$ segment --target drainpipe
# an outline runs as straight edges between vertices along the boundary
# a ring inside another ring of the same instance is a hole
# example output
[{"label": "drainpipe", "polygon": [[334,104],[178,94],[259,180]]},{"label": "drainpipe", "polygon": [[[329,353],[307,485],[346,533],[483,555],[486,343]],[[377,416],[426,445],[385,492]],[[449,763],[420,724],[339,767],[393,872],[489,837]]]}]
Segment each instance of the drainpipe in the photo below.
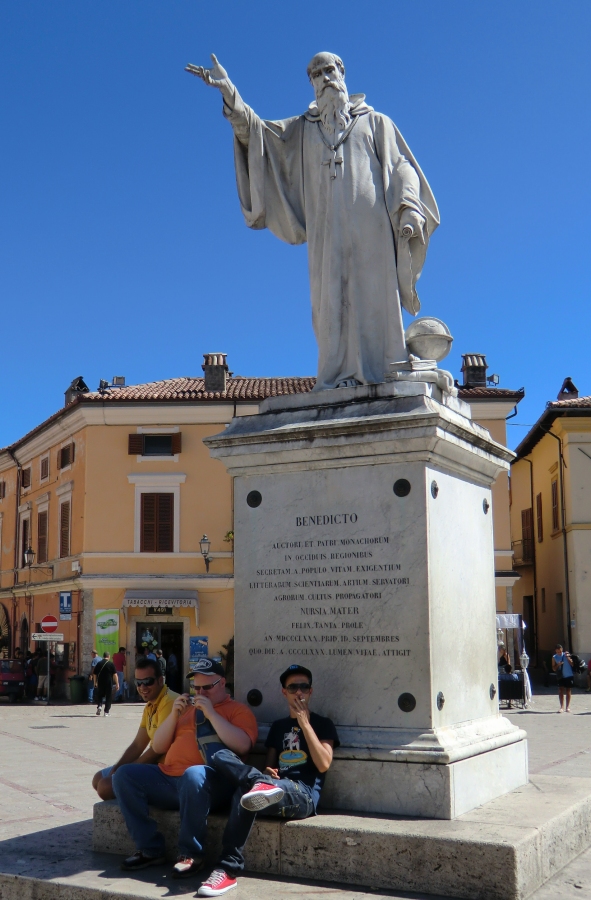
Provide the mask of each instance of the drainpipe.
[{"label": "drainpipe", "polygon": [[563,454],[563,445],[560,437],[549,430],[542,428],[545,433],[557,440],[559,447],[559,469],[560,491],[561,513],[561,528],[563,539],[564,569],[567,621],[567,631],[569,647],[570,652],[573,652],[570,600],[570,591],[567,536],[565,518],[565,503],[564,486],[563,467],[566,468],[566,465]]},{"label": "drainpipe", "polygon": [[[533,556],[533,579],[534,601],[534,608],[533,637],[535,653],[535,665],[538,666],[538,603],[537,580],[536,542],[537,540],[537,518],[536,521],[536,528],[534,533],[532,542]],[[528,463],[530,467],[530,499],[532,511],[532,526],[534,515],[534,493],[533,470],[533,463],[529,458],[523,457],[523,461]]]}]

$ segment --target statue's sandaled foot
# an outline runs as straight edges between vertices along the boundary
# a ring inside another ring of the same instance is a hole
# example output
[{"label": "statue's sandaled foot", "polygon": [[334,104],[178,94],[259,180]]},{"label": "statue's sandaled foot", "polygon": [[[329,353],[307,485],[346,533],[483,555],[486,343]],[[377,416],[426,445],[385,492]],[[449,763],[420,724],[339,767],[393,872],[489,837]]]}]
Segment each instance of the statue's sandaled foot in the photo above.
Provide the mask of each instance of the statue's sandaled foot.
[{"label": "statue's sandaled foot", "polygon": [[345,379],[339,382],[335,387],[339,388],[353,387],[361,385],[361,382],[354,378],[348,378],[350,379]]}]

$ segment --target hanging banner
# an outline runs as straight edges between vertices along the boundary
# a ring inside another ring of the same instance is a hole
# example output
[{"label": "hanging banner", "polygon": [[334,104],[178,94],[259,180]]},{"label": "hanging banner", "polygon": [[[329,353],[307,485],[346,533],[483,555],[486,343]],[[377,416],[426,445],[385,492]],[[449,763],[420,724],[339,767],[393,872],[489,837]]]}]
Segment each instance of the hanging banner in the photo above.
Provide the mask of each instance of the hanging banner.
[{"label": "hanging banner", "polygon": [[108,609],[104,610],[97,609],[95,612],[95,648],[100,658],[105,652],[109,652],[111,656],[119,649],[119,609]]}]

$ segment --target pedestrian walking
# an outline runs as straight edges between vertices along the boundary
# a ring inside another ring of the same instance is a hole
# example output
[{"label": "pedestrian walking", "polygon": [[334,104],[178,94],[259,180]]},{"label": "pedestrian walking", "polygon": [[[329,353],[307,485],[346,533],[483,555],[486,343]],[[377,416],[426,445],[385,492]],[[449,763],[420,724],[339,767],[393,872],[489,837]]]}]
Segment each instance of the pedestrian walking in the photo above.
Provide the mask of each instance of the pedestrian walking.
[{"label": "pedestrian walking", "polygon": [[120,647],[118,653],[113,654],[113,663],[115,667],[118,682],[117,691],[115,695],[114,702],[123,702],[123,686],[125,678],[126,652],[125,647]]},{"label": "pedestrian walking", "polygon": [[[38,660],[36,668],[37,676],[37,691],[36,700],[49,699],[50,678],[51,670],[48,666],[48,660],[46,655],[42,655]],[[54,654],[51,654],[51,662],[54,662]]]},{"label": "pedestrian walking", "polygon": [[101,662],[101,658],[95,649],[92,649],[91,654],[91,667],[88,676],[88,702],[91,703],[94,699],[94,690],[96,686],[96,681],[94,675],[94,670],[97,664]]},{"label": "pedestrian walking", "polygon": [[94,672],[97,685],[95,692],[95,699],[97,703],[96,715],[100,717],[103,699],[105,700],[105,704],[104,715],[109,717],[113,693],[117,686],[117,675],[115,667],[110,658],[110,653],[104,652],[102,661],[95,667]]},{"label": "pedestrian walking", "polygon": [[[555,653],[552,658],[552,665],[553,671],[557,674],[559,691],[559,700],[560,704],[559,713],[565,712],[570,713],[570,706],[572,690],[574,679],[573,661],[570,653],[564,651],[561,644],[557,644],[555,648]],[[566,706],[564,707],[565,696],[566,698]]]},{"label": "pedestrian walking", "polygon": [[156,659],[160,669],[161,674],[165,679],[166,673],[167,663],[160,648],[155,650]]}]

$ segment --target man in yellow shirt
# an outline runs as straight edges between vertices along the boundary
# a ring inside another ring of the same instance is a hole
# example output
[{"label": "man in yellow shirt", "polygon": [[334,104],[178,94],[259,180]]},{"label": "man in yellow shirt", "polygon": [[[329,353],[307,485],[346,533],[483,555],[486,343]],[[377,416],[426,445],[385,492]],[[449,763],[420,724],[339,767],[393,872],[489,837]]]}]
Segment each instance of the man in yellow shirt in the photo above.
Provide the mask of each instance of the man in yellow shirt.
[{"label": "man in yellow shirt", "polygon": [[157,728],[170,714],[174,702],[179,695],[168,688],[164,683],[164,678],[156,661],[141,656],[136,662],[135,679],[138,692],[141,698],[146,704],[137,734],[115,765],[104,768],[94,775],[92,785],[102,800],[115,799],[112,784],[112,776],[119,767],[128,763],[157,764],[164,757],[153,750],[152,741]]},{"label": "man in yellow shirt", "polygon": [[131,871],[165,862],[164,839],[155,820],[151,818],[149,807],[180,810],[179,856],[173,870],[173,877],[182,878],[194,875],[203,865],[203,854],[209,812],[229,803],[237,787],[228,779],[219,775],[207,762],[207,756],[215,752],[214,748],[223,746],[243,758],[257,741],[258,727],[253,713],[247,706],[231,699],[227,692],[224,670],[218,660],[201,657],[188,677],[192,677],[195,695],[192,699],[187,692],[176,699],[170,715],[160,726],[154,738],[153,748],[166,756],[158,766],[125,765],[117,771],[113,780],[114,791],[129,831],[138,851],[123,862],[122,868]]}]

